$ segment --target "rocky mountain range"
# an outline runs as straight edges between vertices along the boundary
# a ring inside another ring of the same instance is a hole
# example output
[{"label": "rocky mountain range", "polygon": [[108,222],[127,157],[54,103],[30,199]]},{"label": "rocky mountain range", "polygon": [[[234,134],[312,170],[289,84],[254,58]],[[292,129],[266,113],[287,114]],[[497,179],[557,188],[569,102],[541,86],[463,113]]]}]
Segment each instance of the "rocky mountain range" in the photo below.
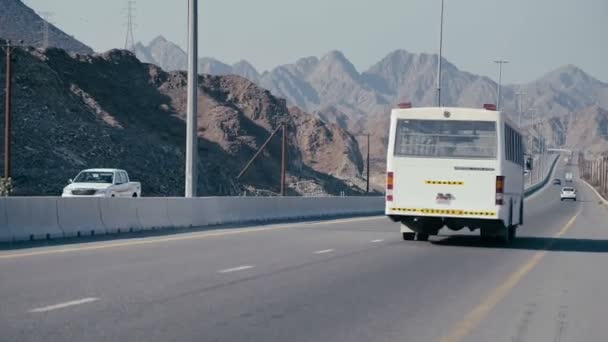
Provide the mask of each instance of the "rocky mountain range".
[{"label": "rocky mountain range", "polygon": [[[367,121],[374,116],[384,117],[395,104],[406,101],[418,106],[434,105],[436,97],[435,83],[437,60],[437,55],[410,53],[404,50],[398,50],[391,53],[367,70],[360,73],[340,51],[333,51],[320,58],[314,57],[302,58],[292,64],[281,65],[269,71],[261,73],[244,60],[232,66],[211,58],[202,58],[199,63],[201,70],[206,73],[221,75],[235,74],[245,77],[271,91],[274,95],[286,99],[288,103],[310,112],[322,112],[327,109],[331,112],[341,111],[354,127],[360,120]],[[574,65],[567,65],[545,75],[539,79],[526,84],[503,85],[501,89],[502,105],[504,110],[515,115],[520,111],[516,93],[522,91],[528,94],[522,100],[523,122],[575,113],[594,105],[608,108],[608,83],[595,79]],[[447,60],[443,60],[442,103],[446,106],[461,106],[480,107],[485,103],[496,103],[496,93],[497,85],[492,79],[460,70]],[[185,68],[186,54],[181,48],[159,36],[147,46],[140,43],[136,54],[144,60],[170,70],[180,70]],[[156,51],[151,59],[145,57],[147,51]],[[180,56],[177,60],[165,56]]]},{"label": "rocky mountain range", "polygon": [[[38,15],[35,11],[28,7],[19,0],[0,0],[0,38],[12,41],[15,45],[22,41],[24,45],[31,46],[42,47],[44,43],[45,20]],[[57,47],[65,50],[69,52],[87,54],[93,53],[93,50],[73,37],[67,34],[52,24],[48,22],[48,43],[50,47]]]},{"label": "rocky mountain range", "polygon": [[[145,195],[183,195],[186,87],[187,79],[185,72],[166,72],[154,65],[141,63],[132,53],[120,50],[90,55],[70,55],[62,49],[15,49],[13,89],[13,176],[17,195],[58,195],[65,183],[81,169],[93,167],[118,167],[127,169],[133,178],[142,182]],[[356,141],[347,131],[300,110],[287,108],[285,100],[274,97],[266,90],[239,76],[206,76],[200,76],[199,99],[199,186],[201,195],[240,195],[246,190],[263,189],[278,193],[280,174],[280,137],[272,141],[268,148],[240,181],[235,177],[283,118],[288,121],[288,191],[292,194],[302,193],[299,183],[306,183],[309,192],[331,194],[361,192],[363,163]],[[4,89],[0,94],[0,106],[4,106]],[[5,79],[4,68],[0,68],[0,79]],[[4,65],[6,59],[1,54],[0,65]]]},{"label": "rocky mountain range", "polygon": [[592,157],[597,155],[606,154],[608,150],[608,110],[602,108],[598,106],[591,106],[577,113],[553,118],[528,127],[529,135],[532,138],[529,144],[533,146],[537,146],[539,137],[543,137],[547,146],[552,146],[578,150]]},{"label": "rocky mountain range", "polygon": [[[274,141],[258,169],[254,168],[243,182],[235,182],[234,173],[277,124],[276,117],[288,114],[291,122],[289,137],[290,176],[294,184],[308,184],[309,190],[320,193],[342,191],[350,186],[360,187],[363,168],[361,152],[370,147],[372,158],[372,180],[378,190],[383,188],[389,111],[399,102],[412,102],[414,106],[434,105],[437,56],[396,50],[362,73],[338,50],[321,57],[308,57],[260,73],[246,60],[230,65],[212,58],[200,58],[199,72],[210,75],[202,77],[200,134],[202,150],[211,156],[199,165],[204,170],[219,170],[221,180],[202,179],[201,186],[207,194],[235,194],[245,189],[268,187],[276,190],[277,146]],[[177,45],[159,36],[147,45],[139,43],[133,48],[138,62],[132,54],[116,51],[90,56],[70,56],[57,50],[22,49],[28,72],[17,77],[17,110],[23,111],[24,125],[21,129],[34,132],[45,131],[65,152],[70,164],[68,173],[92,162],[111,162],[110,156],[118,153],[120,161],[135,167],[161,165],[172,172],[162,174],[172,180],[167,188],[157,179],[142,179],[150,184],[153,194],[179,194],[181,170],[168,166],[180,163],[184,112],[186,53]],[[592,150],[602,150],[606,139],[600,131],[608,101],[608,84],[592,77],[574,65],[567,65],[527,84],[502,86],[503,109],[517,120],[519,107],[523,108],[522,122],[530,131],[530,146],[539,134],[555,146],[571,145]],[[444,59],[442,95],[444,105],[480,107],[485,103],[495,103],[497,85],[492,79],[460,70]],[[42,36],[37,27],[43,27],[44,20],[18,0],[0,0],[0,35],[38,47]],[[91,54],[90,48],[50,25],[49,45],[71,52]],[[152,149],[155,163],[142,159],[134,166],[127,159],[129,153],[146,155],[138,144],[145,140]],[[16,144],[29,147],[17,153],[26,164],[37,156],[58,153],[40,152],[31,144]],[[90,151],[72,145],[81,138],[91,144],[100,138],[112,153],[95,147]],[[55,192],[58,186],[49,183],[28,191]],[[67,137],[57,137],[63,125],[71,138],[69,147],[61,147]],[[49,114],[55,121],[46,125],[31,126]],[[38,175],[47,168],[59,170],[61,165],[51,163],[32,174]],[[371,146],[365,145],[364,133],[371,133]],[[45,94],[42,82],[50,82],[52,90]],[[528,94],[520,104],[516,93],[522,91]],[[32,101],[37,95],[45,101]],[[64,111],[70,114],[65,117],[58,115]],[[32,171],[38,164],[30,164]]]},{"label": "rocky mountain range", "polygon": [[[244,77],[270,91],[273,95],[286,99],[287,103],[313,113],[325,121],[334,123],[354,133],[371,133],[372,174],[373,182],[378,189],[383,187],[389,112],[398,102],[412,102],[414,106],[433,106],[436,101],[436,77],[437,55],[410,53],[404,50],[398,50],[391,53],[367,70],[360,73],[340,51],[333,51],[320,58],[314,57],[301,58],[292,64],[281,65],[269,71],[261,73],[244,60],[232,66],[211,58],[200,59],[199,66],[205,72],[218,75],[236,74]],[[574,65],[566,65],[526,84],[501,86],[502,108],[518,122],[521,107],[521,121],[524,126],[542,122],[548,129],[538,128],[548,141],[555,144],[569,143],[578,146],[594,145],[593,149],[603,149],[603,137],[576,140],[581,124],[598,121],[588,113],[608,108],[608,84],[592,77]],[[447,60],[443,60],[442,103],[446,106],[482,107],[486,103],[496,103],[497,84],[492,79],[460,70]],[[161,36],[152,42],[141,51],[157,51],[165,48],[173,52],[155,53],[159,56],[180,55],[180,60],[185,61],[186,55],[177,45],[168,43]],[[185,68],[184,62],[177,66],[160,57],[149,61],[168,68]],[[580,118],[577,126],[563,124],[572,115]],[[530,137],[530,150],[534,149],[534,133]],[[364,139],[357,137],[362,149],[366,148]],[[518,92],[527,93],[525,97],[517,97]]]}]

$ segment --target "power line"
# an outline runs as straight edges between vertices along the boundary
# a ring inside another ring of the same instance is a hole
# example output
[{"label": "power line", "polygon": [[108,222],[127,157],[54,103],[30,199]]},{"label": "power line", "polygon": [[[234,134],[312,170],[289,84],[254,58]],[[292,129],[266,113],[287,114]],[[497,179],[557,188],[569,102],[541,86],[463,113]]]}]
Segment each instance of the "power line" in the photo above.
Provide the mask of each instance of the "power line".
[{"label": "power line", "polygon": [[518,108],[518,112],[519,118],[518,120],[518,124],[521,128],[522,123],[523,107],[523,98],[528,95],[527,93],[520,89],[520,91],[516,93],[515,93],[517,100]]},{"label": "power line", "polygon": [[442,106],[441,96],[441,92],[442,60],[443,38],[444,13],[444,0],[441,0],[440,28],[439,47],[439,51],[437,69],[438,67],[437,74],[436,88],[437,92],[437,106],[440,107]]},{"label": "power line", "polygon": [[134,27],[136,26],[134,21],[135,17],[135,8],[136,0],[127,0],[127,8],[126,21],[127,29],[125,41],[125,50],[134,51],[135,40],[134,35]]},{"label": "power line", "polygon": [[49,47],[50,45],[50,31],[51,19],[54,15],[54,13],[52,12],[47,11],[43,12],[40,12],[41,17],[43,18],[42,25],[42,30],[41,32],[42,38],[40,42],[41,48],[45,49]]}]

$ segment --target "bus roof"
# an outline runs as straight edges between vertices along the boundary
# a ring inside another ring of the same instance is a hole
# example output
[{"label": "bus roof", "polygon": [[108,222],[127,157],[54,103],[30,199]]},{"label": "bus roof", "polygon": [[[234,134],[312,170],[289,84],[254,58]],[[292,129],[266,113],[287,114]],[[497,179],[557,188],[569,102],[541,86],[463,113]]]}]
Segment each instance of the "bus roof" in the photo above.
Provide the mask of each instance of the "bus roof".
[{"label": "bus roof", "polygon": [[[408,108],[406,109],[396,108],[392,110],[391,115],[400,118],[413,118],[426,119],[445,120],[453,115],[462,120],[498,121],[501,118],[517,131],[521,134],[522,133],[520,127],[504,113],[498,111],[488,110],[481,108],[451,107],[420,107],[418,108]],[[449,113],[447,117],[445,113]]]}]

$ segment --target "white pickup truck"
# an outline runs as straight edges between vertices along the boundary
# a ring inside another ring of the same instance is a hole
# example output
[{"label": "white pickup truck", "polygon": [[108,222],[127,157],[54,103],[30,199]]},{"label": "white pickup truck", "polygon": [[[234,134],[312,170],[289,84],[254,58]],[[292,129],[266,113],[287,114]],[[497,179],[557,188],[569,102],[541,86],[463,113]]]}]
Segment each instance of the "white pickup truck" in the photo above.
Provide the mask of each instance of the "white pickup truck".
[{"label": "white pickup truck", "polygon": [[88,169],[80,172],[74,180],[69,180],[69,184],[63,190],[62,197],[141,197],[141,184],[138,182],[131,182],[126,171],[119,169]]}]

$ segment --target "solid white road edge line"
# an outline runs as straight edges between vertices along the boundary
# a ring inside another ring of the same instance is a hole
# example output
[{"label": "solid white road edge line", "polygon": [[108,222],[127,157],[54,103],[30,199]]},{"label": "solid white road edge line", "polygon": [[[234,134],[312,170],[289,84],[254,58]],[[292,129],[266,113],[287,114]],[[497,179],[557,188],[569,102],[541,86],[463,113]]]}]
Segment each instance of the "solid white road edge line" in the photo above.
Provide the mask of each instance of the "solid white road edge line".
[{"label": "solid white road edge line", "polygon": [[230,273],[245,270],[251,269],[255,267],[256,266],[250,265],[243,265],[245,266],[240,266],[232,268],[224,269],[225,270],[220,270],[219,273]]},{"label": "solid white road edge line", "polygon": [[36,308],[29,311],[31,313],[39,313],[51,311],[65,308],[73,306],[80,305],[92,302],[98,301],[100,299],[98,298],[91,297],[89,298],[85,298],[81,299],[57,304],[44,307]]},{"label": "solid white road edge line", "polygon": [[579,178],[584,184],[592,190],[601,202],[603,202],[603,204],[608,205],[608,201],[604,199],[600,193],[589,183],[584,179],[583,178]]}]

